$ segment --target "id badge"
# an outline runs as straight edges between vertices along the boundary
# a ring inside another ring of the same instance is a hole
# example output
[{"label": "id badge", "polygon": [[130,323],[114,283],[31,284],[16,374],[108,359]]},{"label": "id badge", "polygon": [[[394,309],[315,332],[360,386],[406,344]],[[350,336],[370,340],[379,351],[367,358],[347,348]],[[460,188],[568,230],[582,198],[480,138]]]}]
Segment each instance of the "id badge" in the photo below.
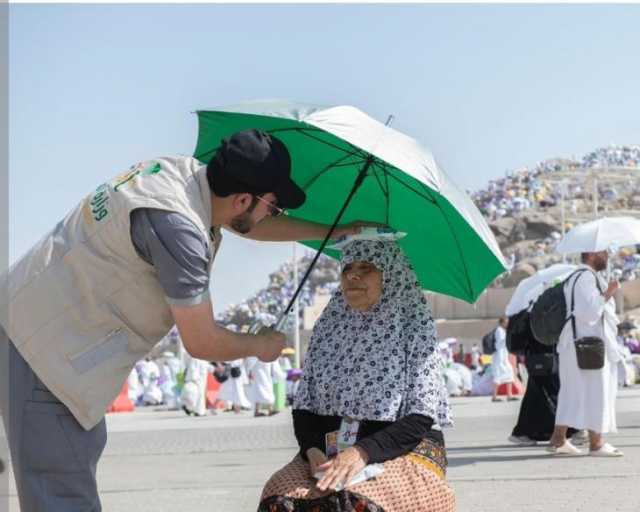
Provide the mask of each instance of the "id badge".
[{"label": "id badge", "polygon": [[359,429],[359,421],[349,418],[343,418],[341,424],[340,429],[338,432],[338,441],[337,439],[338,451],[340,452],[352,446],[356,443]]},{"label": "id badge", "polygon": [[326,450],[325,450],[327,458],[331,458],[337,455],[339,451],[338,448],[338,431],[334,431],[326,434],[325,437],[325,442]]}]

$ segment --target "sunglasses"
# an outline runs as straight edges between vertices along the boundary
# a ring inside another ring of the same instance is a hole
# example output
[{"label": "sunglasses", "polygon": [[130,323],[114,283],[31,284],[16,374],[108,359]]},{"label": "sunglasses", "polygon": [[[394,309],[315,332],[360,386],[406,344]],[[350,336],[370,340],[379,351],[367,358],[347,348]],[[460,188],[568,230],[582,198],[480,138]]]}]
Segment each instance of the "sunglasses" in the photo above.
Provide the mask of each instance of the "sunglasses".
[{"label": "sunglasses", "polygon": [[273,217],[278,217],[284,215],[289,215],[285,210],[281,208],[276,204],[269,201],[257,195],[253,197],[261,202],[265,203],[269,208],[269,214]]}]

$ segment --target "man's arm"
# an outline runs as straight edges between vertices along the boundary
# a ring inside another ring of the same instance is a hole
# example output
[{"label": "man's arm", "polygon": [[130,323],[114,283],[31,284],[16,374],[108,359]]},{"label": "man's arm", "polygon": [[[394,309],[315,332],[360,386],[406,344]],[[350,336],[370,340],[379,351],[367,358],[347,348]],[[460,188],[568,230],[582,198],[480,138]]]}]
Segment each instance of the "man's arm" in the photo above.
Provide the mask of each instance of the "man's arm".
[{"label": "man's arm", "polygon": [[266,329],[255,335],[235,333],[220,326],[215,323],[211,302],[207,301],[198,305],[185,307],[171,305],[171,310],[185,348],[195,358],[210,361],[228,361],[251,356],[255,356],[264,361],[271,361],[277,359],[285,346],[285,335],[272,330]]},{"label": "man's arm", "polygon": [[275,360],[285,345],[285,336],[268,329],[256,336],[237,334],[216,325],[209,295],[208,247],[206,240],[192,222],[180,214],[150,209],[141,209],[133,212],[131,234],[133,243],[140,256],[154,267],[186,349],[195,358],[209,360],[231,360],[248,356],[256,356],[265,361]]},{"label": "man's arm", "polygon": [[[266,217],[259,223],[246,235],[238,234],[247,238],[259,241],[272,241],[270,242],[290,241],[323,240],[330,229],[330,225],[321,224],[284,216],[280,217]],[[358,233],[361,227],[366,226],[380,226],[380,224],[358,221],[347,224],[338,226],[332,235],[332,239],[337,239],[345,235]],[[227,229],[231,229],[226,225]]]}]

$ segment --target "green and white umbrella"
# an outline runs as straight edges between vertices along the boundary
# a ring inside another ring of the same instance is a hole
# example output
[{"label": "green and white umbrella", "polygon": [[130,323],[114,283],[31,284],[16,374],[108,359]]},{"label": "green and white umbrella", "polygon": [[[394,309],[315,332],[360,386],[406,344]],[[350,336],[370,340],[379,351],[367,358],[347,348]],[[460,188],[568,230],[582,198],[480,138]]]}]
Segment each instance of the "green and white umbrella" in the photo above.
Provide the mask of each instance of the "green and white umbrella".
[{"label": "green and white umbrella", "polygon": [[[440,169],[429,152],[415,140],[375,120],[356,108],[349,106],[325,107],[281,101],[257,101],[206,111],[198,111],[199,132],[195,158],[207,163],[215,153],[223,139],[238,131],[255,128],[270,133],[282,140],[290,152],[292,163],[292,178],[306,191],[307,200],[303,206],[290,212],[291,217],[330,225],[360,220],[380,223],[409,234],[399,242],[412,263],[422,286],[428,290],[459,298],[472,304],[493,279],[506,270],[507,265],[495,239],[483,217],[468,196],[457,188]],[[308,242],[308,246],[322,249],[334,258],[339,254],[316,242]]]}]

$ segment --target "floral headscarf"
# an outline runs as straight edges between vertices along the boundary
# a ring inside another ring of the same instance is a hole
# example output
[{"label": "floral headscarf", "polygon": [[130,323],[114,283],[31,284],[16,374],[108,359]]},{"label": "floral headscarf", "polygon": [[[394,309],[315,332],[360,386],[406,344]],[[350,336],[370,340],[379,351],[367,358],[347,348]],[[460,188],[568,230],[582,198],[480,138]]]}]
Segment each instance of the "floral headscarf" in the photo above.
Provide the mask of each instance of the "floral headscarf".
[{"label": "floral headscarf", "polygon": [[356,261],[370,262],[383,273],[383,291],[379,302],[368,311],[362,312],[352,309],[347,303],[341,291],[336,291],[315,326],[306,358],[303,375],[296,397],[294,407],[323,415],[335,415],[362,420],[394,421],[409,414],[420,414],[432,418],[437,425],[444,426],[451,424],[450,410],[442,372],[443,364],[438,353],[435,326],[430,309],[410,263],[396,242],[356,240],[345,247],[341,262],[343,266]]}]

